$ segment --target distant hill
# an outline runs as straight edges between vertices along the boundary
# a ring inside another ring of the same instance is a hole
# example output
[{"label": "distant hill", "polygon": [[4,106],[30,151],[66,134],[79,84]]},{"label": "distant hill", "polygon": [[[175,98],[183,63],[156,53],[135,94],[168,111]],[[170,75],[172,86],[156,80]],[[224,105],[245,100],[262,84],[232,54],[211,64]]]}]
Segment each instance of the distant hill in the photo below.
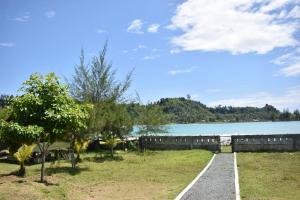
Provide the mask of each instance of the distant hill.
[{"label": "distant hill", "polygon": [[[297,110],[293,113],[291,113],[287,110],[281,112],[271,105],[266,104],[263,108],[251,107],[241,107],[221,106],[213,107],[215,108],[208,107],[200,102],[189,99],[182,97],[178,98],[163,98],[156,102],[146,105],[147,106],[159,106],[164,113],[168,115],[168,119],[170,123],[190,123],[223,122],[233,122],[266,121],[279,121],[300,120],[299,110]],[[132,114],[133,118],[137,117],[136,108],[140,105],[135,104],[129,107],[129,112]]]}]

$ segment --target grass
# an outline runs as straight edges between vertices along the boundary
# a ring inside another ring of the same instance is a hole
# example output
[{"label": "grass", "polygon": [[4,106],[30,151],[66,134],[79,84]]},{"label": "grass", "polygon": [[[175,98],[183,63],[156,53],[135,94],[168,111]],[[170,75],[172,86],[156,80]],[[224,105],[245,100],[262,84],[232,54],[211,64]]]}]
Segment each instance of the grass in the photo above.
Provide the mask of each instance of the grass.
[{"label": "grass", "polygon": [[221,145],[221,152],[224,153],[232,153],[232,149],[231,145]]},{"label": "grass", "polygon": [[242,199],[249,200],[259,199],[270,200],[282,200],[286,199],[291,200],[300,200],[300,151],[295,153],[238,153],[237,158],[239,174],[239,179],[241,194]]},{"label": "grass", "polygon": [[78,169],[72,170],[69,162],[63,161],[52,163],[47,163],[46,178],[48,183],[44,184],[38,183],[40,165],[26,166],[27,174],[26,178],[21,178],[8,174],[18,169],[18,165],[5,163],[0,163],[0,200],[9,199],[9,200],[20,199],[113,199],[174,199],[179,192],[205,167],[213,153],[202,150],[190,150],[188,151],[166,151],[148,152],[147,156],[134,152],[118,152],[117,156],[113,159],[104,155],[97,155],[93,153],[81,155],[84,161],[78,165]]}]

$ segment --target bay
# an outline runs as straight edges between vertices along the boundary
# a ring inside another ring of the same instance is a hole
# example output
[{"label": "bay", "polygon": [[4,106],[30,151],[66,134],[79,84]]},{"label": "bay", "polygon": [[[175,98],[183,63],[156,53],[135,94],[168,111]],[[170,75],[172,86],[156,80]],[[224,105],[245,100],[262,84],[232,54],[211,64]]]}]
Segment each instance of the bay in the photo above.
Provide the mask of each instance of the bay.
[{"label": "bay", "polygon": [[[165,125],[168,131],[166,135],[179,136],[186,136],[209,135],[219,135],[223,136],[228,135],[253,135],[276,134],[300,134],[300,121],[289,121],[287,122],[253,122],[231,123],[227,123],[197,124],[173,124]],[[133,134],[137,133],[138,129],[137,127],[134,127]]]}]

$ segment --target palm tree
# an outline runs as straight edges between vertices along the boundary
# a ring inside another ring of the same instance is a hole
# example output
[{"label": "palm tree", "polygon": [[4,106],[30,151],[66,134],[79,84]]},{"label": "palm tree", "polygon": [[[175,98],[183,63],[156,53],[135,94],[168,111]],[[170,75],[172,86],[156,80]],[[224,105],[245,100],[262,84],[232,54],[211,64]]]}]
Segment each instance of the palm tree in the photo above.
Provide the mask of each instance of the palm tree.
[{"label": "palm tree", "polygon": [[110,149],[111,153],[111,157],[115,156],[114,155],[114,149],[117,145],[117,144],[122,142],[121,139],[120,139],[112,134],[113,135],[107,136],[109,137],[104,137],[103,140],[104,144],[106,144]]},{"label": "palm tree", "polygon": [[77,155],[76,161],[78,162],[81,161],[80,157],[80,153],[86,150],[88,146],[89,142],[89,141],[82,139],[77,139],[75,142],[74,146],[74,150]]},{"label": "palm tree", "polygon": [[18,176],[25,176],[25,167],[24,163],[26,159],[27,160],[30,157],[35,146],[35,144],[31,145],[29,145],[23,144],[18,150],[15,154],[14,152],[14,156],[18,161],[20,165],[20,168],[18,172]]}]

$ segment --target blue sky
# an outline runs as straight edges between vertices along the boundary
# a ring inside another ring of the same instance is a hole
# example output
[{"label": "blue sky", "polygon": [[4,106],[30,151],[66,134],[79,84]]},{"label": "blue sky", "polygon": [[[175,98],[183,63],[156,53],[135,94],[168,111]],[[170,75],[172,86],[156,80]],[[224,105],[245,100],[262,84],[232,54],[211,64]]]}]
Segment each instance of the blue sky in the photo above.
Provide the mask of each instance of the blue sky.
[{"label": "blue sky", "polygon": [[121,81],[129,71],[134,68],[133,83],[129,93],[133,95],[138,92],[143,102],[155,101],[163,97],[178,97],[190,94],[192,98],[208,105],[256,106],[260,107],[267,103],[274,105],[280,109],[288,108],[292,110],[300,107],[300,37],[299,33],[300,17],[300,1],[278,0],[232,0],[228,1],[218,0],[161,0],[141,1],[137,0],[107,1],[92,0],[84,1],[23,1],[9,0],[0,2],[0,94],[15,94],[23,81],[35,72],[45,73],[54,72],[61,77],[71,77],[75,66],[79,62],[80,48],[84,48],[87,60],[97,54],[108,39],[108,58],[117,70],[117,76]]}]

